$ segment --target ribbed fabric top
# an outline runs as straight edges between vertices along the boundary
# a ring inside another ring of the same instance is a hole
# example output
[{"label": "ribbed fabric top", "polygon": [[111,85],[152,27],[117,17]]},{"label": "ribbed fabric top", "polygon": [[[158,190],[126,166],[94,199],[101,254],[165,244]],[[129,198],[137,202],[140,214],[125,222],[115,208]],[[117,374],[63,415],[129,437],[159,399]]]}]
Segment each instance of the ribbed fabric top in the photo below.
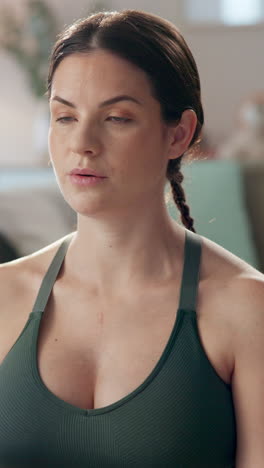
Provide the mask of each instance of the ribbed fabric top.
[{"label": "ribbed fabric top", "polygon": [[185,239],[184,263],[179,304],[172,331],[159,360],[142,384],[126,396],[110,405],[95,409],[81,409],[59,398],[46,387],[39,374],[37,360],[37,343],[41,319],[74,232],[66,236],[55,255],[44,277],[32,311],[23,330],[0,366],[0,468],[51,468],[55,467],[72,468],[230,468],[235,466],[236,435],[235,415],[231,387],[222,380],[209,361],[201,342],[197,325],[195,308],[198,285],[201,250],[201,236],[186,229]]}]

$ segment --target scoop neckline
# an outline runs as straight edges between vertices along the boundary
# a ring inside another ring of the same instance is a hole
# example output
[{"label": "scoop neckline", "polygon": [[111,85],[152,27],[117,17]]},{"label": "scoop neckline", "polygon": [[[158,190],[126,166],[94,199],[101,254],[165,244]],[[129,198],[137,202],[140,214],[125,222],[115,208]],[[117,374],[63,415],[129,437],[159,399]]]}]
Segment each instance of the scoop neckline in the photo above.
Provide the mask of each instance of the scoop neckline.
[{"label": "scoop neckline", "polygon": [[[125,396],[109,405],[97,408],[86,409],[70,403],[57,396],[50,390],[48,388],[40,376],[38,365],[38,355],[37,351],[39,332],[41,320],[46,310],[38,310],[31,313],[31,319],[37,319],[38,323],[34,330],[32,337],[32,347],[33,351],[31,355],[32,357],[31,361],[33,377],[37,386],[41,391],[45,397],[61,408],[83,416],[95,416],[110,412],[125,404],[134,398],[144,390],[153,380],[158,375],[169,356],[174,344],[177,335],[184,317],[188,315],[191,316],[195,315],[195,311],[191,310],[186,310],[178,306],[176,313],[175,320],[170,334],[166,344],[157,362],[151,371],[141,384]],[[188,240],[187,233],[185,230],[184,253],[179,299],[180,298],[183,286],[183,275],[184,265],[186,260],[187,244]],[[66,237],[65,242],[72,234]],[[61,265],[62,266],[66,253],[66,251]]]},{"label": "scoop neckline", "polygon": [[42,379],[39,372],[37,358],[37,341],[39,333],[38,334],[42,315],[41,311],[34,312],[35,319],[40,319],[38,325],[35,329],[32,339],[33,343],[34,357],[31,359],[33,376],[38,388],[42,392],[45,397],[63,409],[70,410],[71,412],[85,416],[94,416],[110,412],[127,403],[143,391],[153,380],[158,375],[169,356],[184,317],[187,315],[194,315],[195,311],[186,311],[183,309],[177,309],[176,318],[171,332],[166,345],[162,352],[160,357],[154,367],[149,374],[143,381],[143,382],[128,394],[109,405],[97,408],[86,409],[70,403],[57,396],[50,390],[48,388]]}]

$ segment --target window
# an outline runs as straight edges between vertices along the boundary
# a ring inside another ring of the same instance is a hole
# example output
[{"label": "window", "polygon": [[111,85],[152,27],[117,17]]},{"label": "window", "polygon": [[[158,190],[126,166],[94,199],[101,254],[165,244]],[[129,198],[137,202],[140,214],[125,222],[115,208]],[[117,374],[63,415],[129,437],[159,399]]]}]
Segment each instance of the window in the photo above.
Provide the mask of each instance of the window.
[{"label": "window", "polygon": [[255,24],[264,20],[264,0],[200,0],[199,2],[196,0],[182,0],[182,8],[184,19],[189,23],[201,24],[207,23],[233,25],[250,25]]},{"label": "window", "polygon": [[252,24],[257,23],[262,16],[262,9],[261,0],[221,0],[221,16],[223,23],[232,25],[247,24]]}]

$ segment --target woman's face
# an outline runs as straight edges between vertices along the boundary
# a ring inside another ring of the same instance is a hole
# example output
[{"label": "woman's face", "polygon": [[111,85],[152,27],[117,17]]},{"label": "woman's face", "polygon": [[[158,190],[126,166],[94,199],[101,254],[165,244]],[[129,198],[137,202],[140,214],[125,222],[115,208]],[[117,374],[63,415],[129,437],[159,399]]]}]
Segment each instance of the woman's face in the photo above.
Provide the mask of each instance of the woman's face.
[{"label": "woman's face", "polygon": [[[163,197],[166,169],[168,161],[168,126],[162,121],[160,103],[152,97],[150,84],[144,72],[129,62],[103,50],[99,50],[86,54],[74,54],[62,60],[55,72],[52,85],[50,103],[51,116],[49,136],[49,147],[51,159],[59,186],[65,199],[76,212],[89,215],[104,211],[119,211],[143,208],[151,203],[157,203],[157,198]],[[75,168],[89,168],[107,177],[95,185],[82,186],[74,184],[69,175],[70,171]]]}]

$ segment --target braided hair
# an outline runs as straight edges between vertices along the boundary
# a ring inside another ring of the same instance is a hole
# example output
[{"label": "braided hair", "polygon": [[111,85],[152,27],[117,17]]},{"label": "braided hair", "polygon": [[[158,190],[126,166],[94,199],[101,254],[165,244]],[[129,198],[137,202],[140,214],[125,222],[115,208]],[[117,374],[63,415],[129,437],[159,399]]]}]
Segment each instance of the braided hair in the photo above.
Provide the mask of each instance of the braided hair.
[{"label": "braided hair", "polygon": [[183,188],[181,184],[182,184],[184,177],[181,171],[181,163],[183,155],[176,159],[170,160],[167,169],[167,178],[170,182],[172,195],[175,203],[181,214],[181,220],[187,229],[193,232],[196,232],[193,225],[195,220],[190,216],[190,208],[186,202],[185,193]]}]

